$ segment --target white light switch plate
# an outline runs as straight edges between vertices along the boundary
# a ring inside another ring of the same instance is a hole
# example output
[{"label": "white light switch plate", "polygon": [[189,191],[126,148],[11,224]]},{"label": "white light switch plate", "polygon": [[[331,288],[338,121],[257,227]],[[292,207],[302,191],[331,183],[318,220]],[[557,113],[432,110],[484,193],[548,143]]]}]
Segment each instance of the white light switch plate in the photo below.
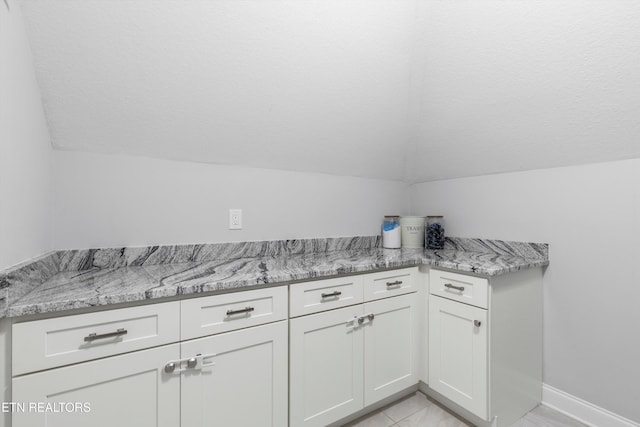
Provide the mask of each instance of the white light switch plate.
[{"label": "white light switch plate", "polygon": [[230,209],[229,212],[229,229],[233,230],[237,230],[242,229],[242,210],[240,209]]}]

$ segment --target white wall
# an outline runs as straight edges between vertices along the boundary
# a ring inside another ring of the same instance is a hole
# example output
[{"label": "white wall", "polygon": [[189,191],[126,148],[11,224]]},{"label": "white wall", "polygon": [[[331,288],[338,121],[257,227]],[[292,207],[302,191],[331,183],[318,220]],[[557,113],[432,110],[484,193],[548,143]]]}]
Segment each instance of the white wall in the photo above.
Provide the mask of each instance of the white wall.
[{"label": "white wall", "polygon": [[[54,170],[54,240],[56,249],[164,244],[260,240],[365,235],[378,235],[383,215],[391,213],[406,214],[408,207],[408,185],[402,182],[250,168],[181,162],[138,157],[55,151],[53,158]],[[243,230],[228,230],[228,208],[241,208],[243,212]]]},{"label": "white wall", "polygon": [[413,185],[411,189],[411,213],[423,215],[441,214],[445,216],[447,235],[480,237],[550,243],[550,264],[544,278],[544,382],[559,389],[633,420],[640,421],[640,408],[638,404],[638,385],[640,381],[640,341],[638,337],[640,289],[638,273],[640,222],[640,159],[616,162],[440,181]]},{"label": "white wall", "polygon": [[407,180],[414,182],[600,162],[640,157],[640,24],[640,2],[625,0],[431,0],[420,2],[415,42],[412,115],[413,146],[408,155]]},{"label": "white wall", "polygon": [[51,249],[49,200],[50,166],[49,156],[52,151],[37,84],[35,78],[29,46],[24,29],[19,3],[14,0],[0,2],[0,196],[0,269],[10,266],[43,253]]}]

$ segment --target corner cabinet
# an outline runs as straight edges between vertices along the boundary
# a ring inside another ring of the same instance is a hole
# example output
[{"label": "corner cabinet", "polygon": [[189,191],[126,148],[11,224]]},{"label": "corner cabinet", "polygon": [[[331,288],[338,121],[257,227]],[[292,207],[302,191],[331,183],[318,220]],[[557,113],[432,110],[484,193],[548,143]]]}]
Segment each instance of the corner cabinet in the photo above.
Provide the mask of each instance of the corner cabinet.
[{"label": "corner cabinet", "polygon": [[[413,386],[418,382],[419,346],[417,298],[416,294],[418,268],[412,268],[330,280],[291,285],[290,313],[317,312],[290,319],[290,426],[324,426],[339,420],[387,397]],[[332,309],[346,303],[342,299],[345,288],[349,290],[347,301],[365,301],[347,307]],[[306,294],[315,295],[316,300],[301,297]]]},{"label": "corner cabinet", "polygon": [[541,399],[542,333],[542,293],[540,269],[530,269],[489,279],[480,277],[432,269],[429,276],[430,285],[429,306],[429,366],[428,387],[446,399],[445,404],[452,403],[477,425],[509,426],[537,405]]}]

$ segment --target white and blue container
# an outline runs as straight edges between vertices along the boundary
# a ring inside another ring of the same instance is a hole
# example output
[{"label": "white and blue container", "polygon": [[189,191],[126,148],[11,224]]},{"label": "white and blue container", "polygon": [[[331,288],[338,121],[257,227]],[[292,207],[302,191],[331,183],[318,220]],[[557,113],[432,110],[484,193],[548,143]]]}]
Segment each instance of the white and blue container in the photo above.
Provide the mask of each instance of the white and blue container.
[{"label": "white and blue container", "polygon": [[401,247],[401,234],[399,216],[385,216],[384,219],[382,229],[382,244],[383,248],[392,249],[397,249]]}]

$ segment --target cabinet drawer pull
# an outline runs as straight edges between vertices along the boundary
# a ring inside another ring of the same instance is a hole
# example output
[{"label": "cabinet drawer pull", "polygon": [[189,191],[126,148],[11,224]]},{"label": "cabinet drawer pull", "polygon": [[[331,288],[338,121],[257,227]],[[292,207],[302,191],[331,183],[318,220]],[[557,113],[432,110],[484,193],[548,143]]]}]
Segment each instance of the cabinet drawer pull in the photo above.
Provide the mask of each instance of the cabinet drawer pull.
[{"label": "cabinet drawer pull", "polygon": [[451,284],[447,283],[448,284],[443,285],[447,288],[458,290],[458,291],[463,292],[465,288],[461,286],[455,286]]},{"label": "cabinet drawer pull", "polygon": [[327,293],[322,293],[321,296],[322,299],[341,296],[340,295],[343,293],[340,291],[333,291],[335,292]]},{"label": "cabinet drawer pull", "polygon": [[254,307],[245,307],[244,309],[232,310],[227,310],[226,315],[229,316],[246,313],[250,313],[250,312],[254,311]]},{"label": "cabinet drawer pull", "polygon": [[474,320],[474,326],[476,327],[480,327],[481,325],[481,321],[477,320]]},{"label": "cabinet drawer pull", "polygon": [[129,332],[125,329],[121,328],[113,332],[101,334],[92,333],[85,337],[84,336],[84,341],[87,342],[91,342],[95,340],[123,336],[121,335],[125,335]]},{"label": "cabinet drawer pull", "polygon": [[398,280],[397,280],[393,282],[387,282],[386,285],[387,287],[398,286],[402,285],[403,282]]}]

